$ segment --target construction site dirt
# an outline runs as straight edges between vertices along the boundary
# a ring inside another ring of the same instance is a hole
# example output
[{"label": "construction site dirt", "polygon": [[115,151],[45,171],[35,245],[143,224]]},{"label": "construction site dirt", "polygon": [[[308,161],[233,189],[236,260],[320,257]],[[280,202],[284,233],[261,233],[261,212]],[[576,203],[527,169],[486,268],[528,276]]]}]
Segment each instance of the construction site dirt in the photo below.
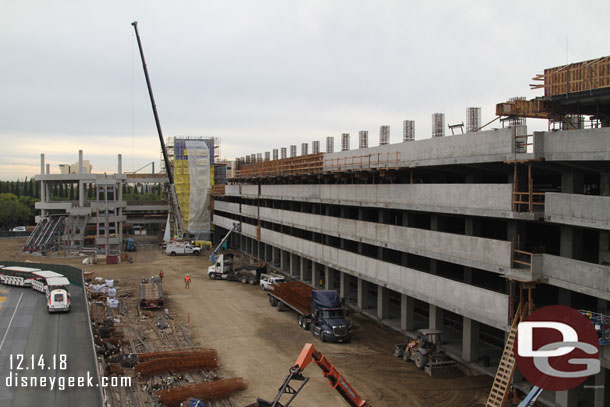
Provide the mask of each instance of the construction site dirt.
[{"label": "construction site dirt", "polygon": [[[404,336],[355,311],[351,315],[354,325],[353,338],[349,344],[323,343],[295,323],[296,314],[292,312],[277,312],[276,308],[270,307],[267,297],[258,286],[208,279],[207,268],[211,263],[206,255],[169,257],[162,253],[156,242],[140,243],[137,252],[129,253],[134,262],[115,265],[82,265],[82,257],[39,257],[20,253],[25,239],[0,239],[0,250],[3,259],[8,260],[68,264],[95,272],[95,276],[117,279],[121,286],[129,282],[135,286],[142,276],[158,275],[160,271],[164,272],[163,285],[166,308],[188,323],[195,346],[216,349],[224,377],[242,377],[248,382],[248,388],[233,396],[239,406],[253,403],[257,397],[272,400],[304,344],[311,341],[330,360],[364,399],[376,407],[463,406],[484,406],[493,379],[487,376],[475,375],[463,367],[448,377],[430,377],[413,365],[393,356],[394,343],[404,342]],[[316,366],[312,365],[303,373],[311,380],[291,405],[295,407],[316,406],[342,406],[347,404],[329,385]],[[193,278],[190,288],[185,289],[184,278],[187,273]]]}]

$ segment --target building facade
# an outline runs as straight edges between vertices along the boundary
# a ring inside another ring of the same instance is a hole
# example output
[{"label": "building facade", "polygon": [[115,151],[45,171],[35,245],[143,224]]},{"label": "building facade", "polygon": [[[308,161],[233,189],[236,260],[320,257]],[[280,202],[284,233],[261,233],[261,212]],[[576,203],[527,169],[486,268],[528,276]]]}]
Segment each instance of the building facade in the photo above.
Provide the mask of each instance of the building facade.
[{"label": "building facade", "polygon": [[[214,202],[213,223],[220,238],[238,222],[242,228],[230,238],[231,245],[272,264],[277,269],[319,288],[337,289],[346,304],[394,328],[411,333],[418,328],[438,328],[444,330],[453,356],[467,363],[496,366],[518,302],[531,300],[535,307],[558,304],[607,314],[610,297],[610,128],[534,133],[524,138],[527,129],[514,127],[352,150],[298,157],[242,166]],[[610,349],[602,347],[602,372],[589,380],[590,386],[556,394],[547,391],[544,398],[560,406],[575,406],[583,400],[597,406],[610,405]]]}]

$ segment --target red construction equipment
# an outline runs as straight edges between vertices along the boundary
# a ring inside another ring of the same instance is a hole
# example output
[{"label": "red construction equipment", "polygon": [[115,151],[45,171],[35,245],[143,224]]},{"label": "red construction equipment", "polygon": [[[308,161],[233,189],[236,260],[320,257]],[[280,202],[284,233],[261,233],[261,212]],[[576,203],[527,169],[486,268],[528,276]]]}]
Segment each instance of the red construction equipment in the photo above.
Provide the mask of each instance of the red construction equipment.
[{"label": "red construction equipment", "polygon": [[[367,401],[362,399],[346,380],[324,356],[314,348],[313,344],[307,343],[303,348],[295,363],[290,369],[289,374],[284,381],[277,395],[273,401],[269,402],[259,398],[256,403],[252,404],[246,407],[288,407],[304,386],[308,382],[309,378],[302,376],[302,372],[312,361],[320,367],[322,373],[328,380],[330,387],[338,391],[341,396],[353,407],[372,407]],[[291,395],[285,404],[280,404],[280,399],[285,394]],[[297,387],[292,387],[290,383],[294,380],[303,382]]]}]

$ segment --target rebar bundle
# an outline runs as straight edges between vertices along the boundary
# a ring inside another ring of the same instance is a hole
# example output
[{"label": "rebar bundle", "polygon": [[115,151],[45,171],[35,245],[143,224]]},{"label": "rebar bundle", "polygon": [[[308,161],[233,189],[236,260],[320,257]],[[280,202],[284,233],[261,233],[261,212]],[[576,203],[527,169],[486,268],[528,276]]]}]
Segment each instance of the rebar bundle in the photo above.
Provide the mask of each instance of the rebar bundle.
[{"label": "rebar bundle", "polygon": [[139,364],[140,363],[163,358],[174,357],[208,357],[208,356],[216,358],[217,356],[217,351],[214,349],[207,349],[197,348],[195,349],[179,350],[145,353],[141,353],[137,355]]},{"label": "rebar bundle", "polygon": [[155,375],[171,372],[183,372],[204,369],[217,369],[219,365],[217,358],[215,354],[202,354],[204,355],[192,356],[164,357],[137,364],[134,369],[134,373],[143,377],[149,377]]},{"label": "rebar bundle", "polygon": [[247,382],[241,378],[229,378],[211,382],[206,382],[177,387],[167,390],[163,390],[159,392],[160,401],[169,407],[179,406],[180,403],[190,397],[194,397],[203,401],[208,402],[228,398],[234,393],[241,390],[245,390],[248,386]]},{"label": "rebar bundle", "polygon": [[273,285],[273,289],[272,293],[275,295],[306,314],[310,312],[311,306],[311,293],[314,289],[310,286],[300,281],[295,281],[293,282],[287,282]]}]

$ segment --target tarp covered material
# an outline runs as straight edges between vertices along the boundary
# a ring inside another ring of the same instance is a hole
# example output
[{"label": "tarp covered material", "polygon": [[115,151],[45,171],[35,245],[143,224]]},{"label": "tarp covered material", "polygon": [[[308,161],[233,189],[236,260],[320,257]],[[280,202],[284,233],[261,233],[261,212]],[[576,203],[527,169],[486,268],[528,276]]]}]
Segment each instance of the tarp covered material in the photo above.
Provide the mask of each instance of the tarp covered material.
[{"label": "tarp covered material", "polygon": [[189,209],[189,214],[187,224],[187,230],[192,234],[196,236],[198,240],[205,240],[209,238],[210,232],[209,189],[210,191],[210,152],[206,144],[203,140],[185,140],[185,146],[188,153],[188,163],[190,186]]},{"label": "tarp covered material", "polygon": [[318,308],[340,308],[341,304],[337,290],[313,290],[312,293],[312,302],[311,300],[312,308],[312,312]]}]

